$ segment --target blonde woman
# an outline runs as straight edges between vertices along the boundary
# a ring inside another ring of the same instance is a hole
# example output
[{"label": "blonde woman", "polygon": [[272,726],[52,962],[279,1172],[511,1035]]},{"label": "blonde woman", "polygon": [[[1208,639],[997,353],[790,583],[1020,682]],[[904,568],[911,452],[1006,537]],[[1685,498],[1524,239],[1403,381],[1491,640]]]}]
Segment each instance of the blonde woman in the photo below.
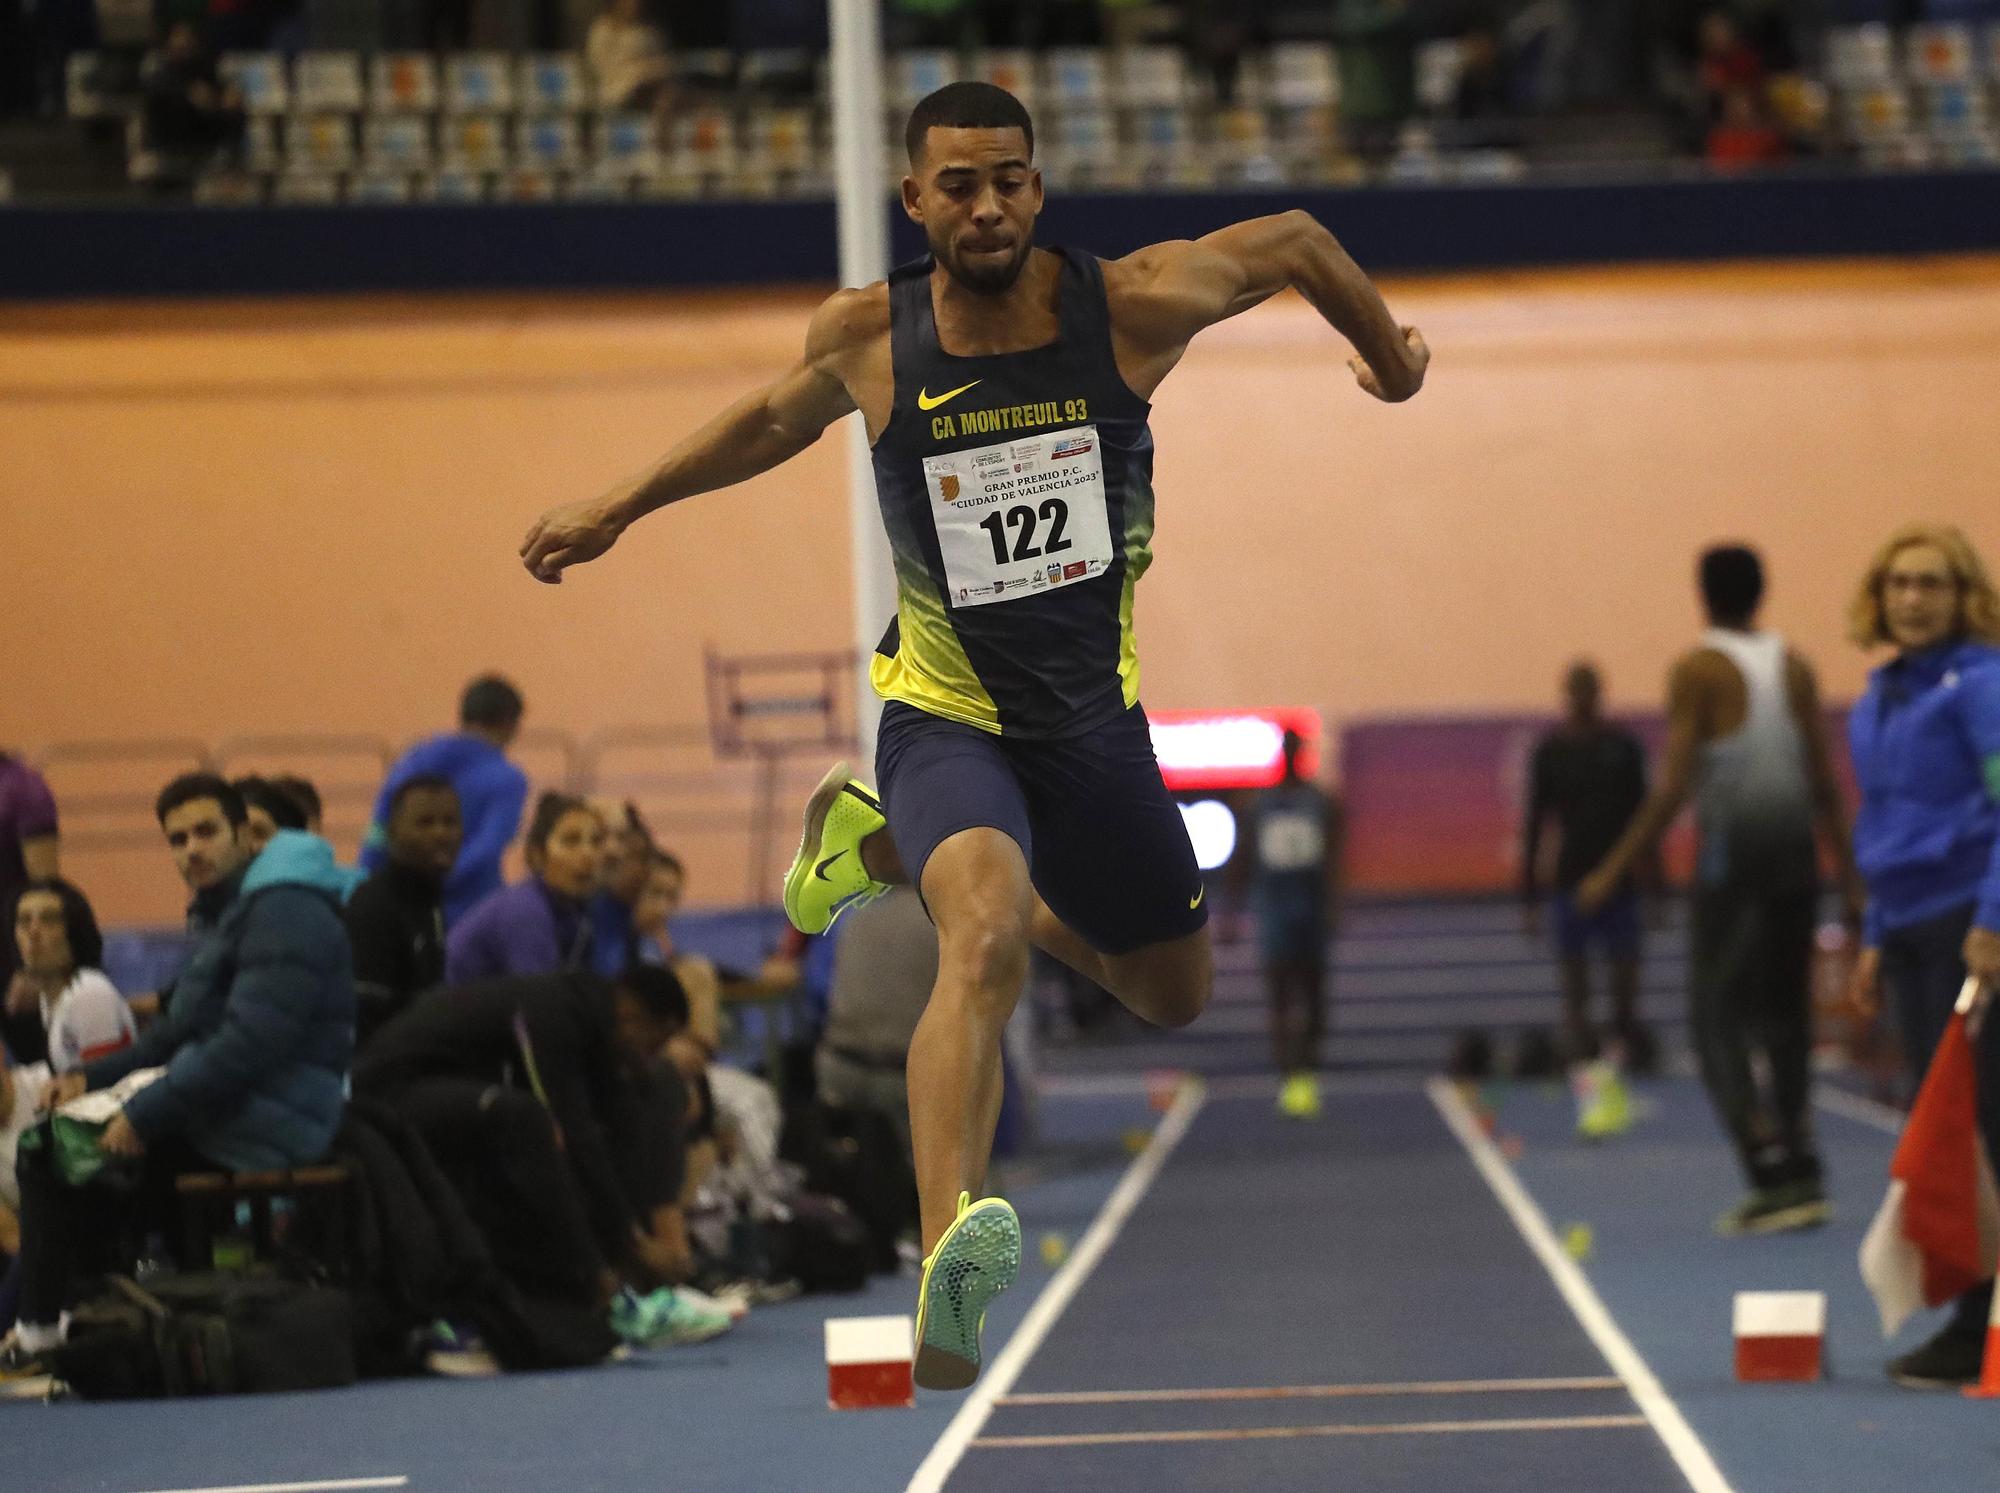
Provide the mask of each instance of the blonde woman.
[{"label": "blonde woman", "polygon": [[[1861,647],[1891,646],[1895,656],[1875,671],[1849,719],[1850,742],[1862,799],[1854,834],[1856,855],[1869,895],[1854,992],[1858,1004],[1871,1009],[1886,986],[1915,1082],[1921,1080],[1968,972],[2000,991],[2000,598],[1967,537],[1955,528],[1914,523],[1899,530],[1877,552],[1850,607],[1850,636]],[[1978,1379],[1992,1282],[1962,1297],[1950,1322],[1932,1341],[1888,1364],[1889,1376],[1910,1387],[1943,1388]],[[1988,1020],[1979,1038],[1981,1121],[1990,1155],[2000,1156],[2000,1020]]]}]

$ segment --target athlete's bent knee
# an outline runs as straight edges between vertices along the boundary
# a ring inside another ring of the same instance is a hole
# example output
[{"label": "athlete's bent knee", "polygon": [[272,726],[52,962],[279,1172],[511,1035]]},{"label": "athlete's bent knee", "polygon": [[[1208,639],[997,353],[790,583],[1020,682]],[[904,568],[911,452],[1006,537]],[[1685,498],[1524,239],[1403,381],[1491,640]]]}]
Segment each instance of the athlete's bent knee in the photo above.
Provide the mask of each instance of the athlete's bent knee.
[{"label": "athlete's bent knee", "polygon": [[1152,1008],[1154,1023],[1164,1028],[1175,1029],[1190,1025],[1204,1012],[1212,992],[1212,981],[1204,978],[1196,981],[1174,982],[1152,992],[1153,999],[1149,1003]]},{"label": "athlete's bent knee", "polygon": [[940,957],[944,970],[978,993],[1001,997],[1011,1004],[1026,981],[1029,947],[1026,926],[1008,919],[980,920],[969,926],[940,930]]}]

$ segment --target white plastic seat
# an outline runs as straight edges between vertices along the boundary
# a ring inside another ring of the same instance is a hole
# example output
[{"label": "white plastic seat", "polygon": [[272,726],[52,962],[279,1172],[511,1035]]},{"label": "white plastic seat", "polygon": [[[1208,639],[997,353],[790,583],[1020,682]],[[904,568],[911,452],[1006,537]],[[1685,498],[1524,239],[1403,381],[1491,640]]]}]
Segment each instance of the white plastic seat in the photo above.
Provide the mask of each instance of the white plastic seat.
[{"label": "white plastic seat", "polygon": [[428,113],[438,109],[439,81],[435,59],[428,53],[401,52],[378,54],[371,59],[369,67],[369,108],[376,113]]},{"label": "white plastic seat", "polygon": [[508,57],[499,52],[468,52],[448,56],[444,69],[444,105],[449,112],[460,114],[491,114],[510,110],[514,105],[513,79]]},{"label": "white plastic seat", "polygon": [[292,65],[293,108],[307,112],[360,112],[364,106],[363,71],[359,54],[345,51],[308,51],[299,54]]},{"label": "white plastic seat", "polygon": [[223,54],[218,63],[219,75],[240,92],[246,113],[253,115],[281,115],[289,112],[291,105],[289,78],[284,60],[279,54],[270,52],[233,52]]},{"label": "white plastic seat", "polygon": [[506,129],[500,117],[490,114],[464,114],[446,117],[440,127],[440,155],[445,166],[463,171],[482,172],[504,169],[510,162]]},{"label": "white plastic seat", "polygon": [[548,113],[579,113],[592,106],[593,96],[588,70],[582,58],[575,53],[537,53],[522,57],[518,65],[514,96],[518,108],[525,112]]}]

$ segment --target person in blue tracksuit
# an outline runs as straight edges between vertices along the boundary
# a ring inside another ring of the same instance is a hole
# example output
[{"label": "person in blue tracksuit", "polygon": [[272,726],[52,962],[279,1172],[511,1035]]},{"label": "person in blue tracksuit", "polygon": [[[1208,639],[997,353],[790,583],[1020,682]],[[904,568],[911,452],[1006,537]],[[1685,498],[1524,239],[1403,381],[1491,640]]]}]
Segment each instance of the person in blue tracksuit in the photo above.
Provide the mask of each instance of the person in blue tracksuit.
[{"label": "person in blue tracksuit", "polygon": [[[1887,643],[1896,655],[1875,671],[1849,719],[1850,744],[1862,800],[1854,832],[1856,857],[1870,893],[1854,983],[1856,1005],[1871,1011],[1885,988],[1915,1082],[1920,1082],[1969,973],[2000,993],[2000,597],[1966,537],[1955,528],[1913,524],[1898,531],[1879,551],[1851,605],[1851,637],[1864,648]],[[1962,1297],[1944,1328],[1930,1342],[1888,1364],[1889,1376],[1910,1387],[1948,1387],[1978,1380],[1993,1286],[1991,1281]],[[1976,1041],[1981,1125],[1989,1155],[2000,1159],[2000,1019],[1987,1019]]]},{"label": "person in blue tracksuit", "polygon": [[372,874],[388,864],[388,823],[398,791],[407,780],[422,775],[438,775],[450,782],[460,802],[463,837],[458,859],[446,879],[443,904],[446,927],[505,884],[501,861],[520,827],[528,793],[527,776],[507,758],[507,749],[518,733],[524,710],[522,696],[507,680],[486,675],[467,686],[460,703],[460,730],[432,737],[410,748],[392,767],[380,791],[359,861],[363,871]]}]

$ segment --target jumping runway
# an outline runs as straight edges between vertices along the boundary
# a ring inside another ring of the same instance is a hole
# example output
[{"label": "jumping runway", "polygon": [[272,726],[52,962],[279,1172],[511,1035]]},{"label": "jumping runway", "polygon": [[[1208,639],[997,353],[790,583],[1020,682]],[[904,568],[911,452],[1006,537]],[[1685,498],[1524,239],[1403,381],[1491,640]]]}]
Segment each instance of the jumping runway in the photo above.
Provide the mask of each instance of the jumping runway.
[{"label": "jumping runway", "polygon": [[[1284,1490],[1696,1493],[1991,1489],[2000,1473],[2000,1413],[1990,1404],[1895,1389],[1879,1373],[1885,1353],[1853,1259],[1886,1177],[1895,1117],[1839,1090],[1824,1090],[1819,1115],[1837,1218],[1819,1233],[1723,1241],[1709,1226],[1739,1184],[1697,1084],[1677,1076],[1644,1087],[1646,1115],[1627,1138],[1594,1148],[1574,1140],[1569,1096],[1537,1085],[1488,1089],[1496,1145],[1455,1090],[1408,1071],[1335,1072],[1317,1123],[1281,1119],[1269,1080],[1226,1070],[1182,1086],[1164,1116],[1151,1110],[1140,1059],[1107,1047],[1094,1068],[1049,1078],[1041,1118],[1054,1158],[1011,1190],[1028,1232],[1029,1264],[988,1325],[988,1373],[968,1396],[924,1396],[917,1410],[827,1412],[819,1328],[826,1316],[911,1311],[912,1283],[880,1279],[867,1293],[761,1310],[728,1339],[596,1371],[479,1382],[413,1381],[312,1396],[140,1405],[1,1406],[9,1493],[134,1493],[262,1488],[749,1493],[968,1493],[1025,1488]],[[1816,1385],[1740,1386],[1731,1378],[1730,1297],[1747,1288],[1827,1290],[1831,1378]],[[1349,924],[1354,968],[1403,943],[1398,970],[1478,968],[1495,953],[1492,909],[1434,906],[1358,914]],[[1574,1262],[1556,1242],[1576,1222],[1591,1226],[1594,1251]],[[1070,1248],[1058,1271],[1041,1264],[1038,1242],[1053,1232]],[[1119,1137],[1144,1124],[1152,1139],[1131,1157]]]}]

